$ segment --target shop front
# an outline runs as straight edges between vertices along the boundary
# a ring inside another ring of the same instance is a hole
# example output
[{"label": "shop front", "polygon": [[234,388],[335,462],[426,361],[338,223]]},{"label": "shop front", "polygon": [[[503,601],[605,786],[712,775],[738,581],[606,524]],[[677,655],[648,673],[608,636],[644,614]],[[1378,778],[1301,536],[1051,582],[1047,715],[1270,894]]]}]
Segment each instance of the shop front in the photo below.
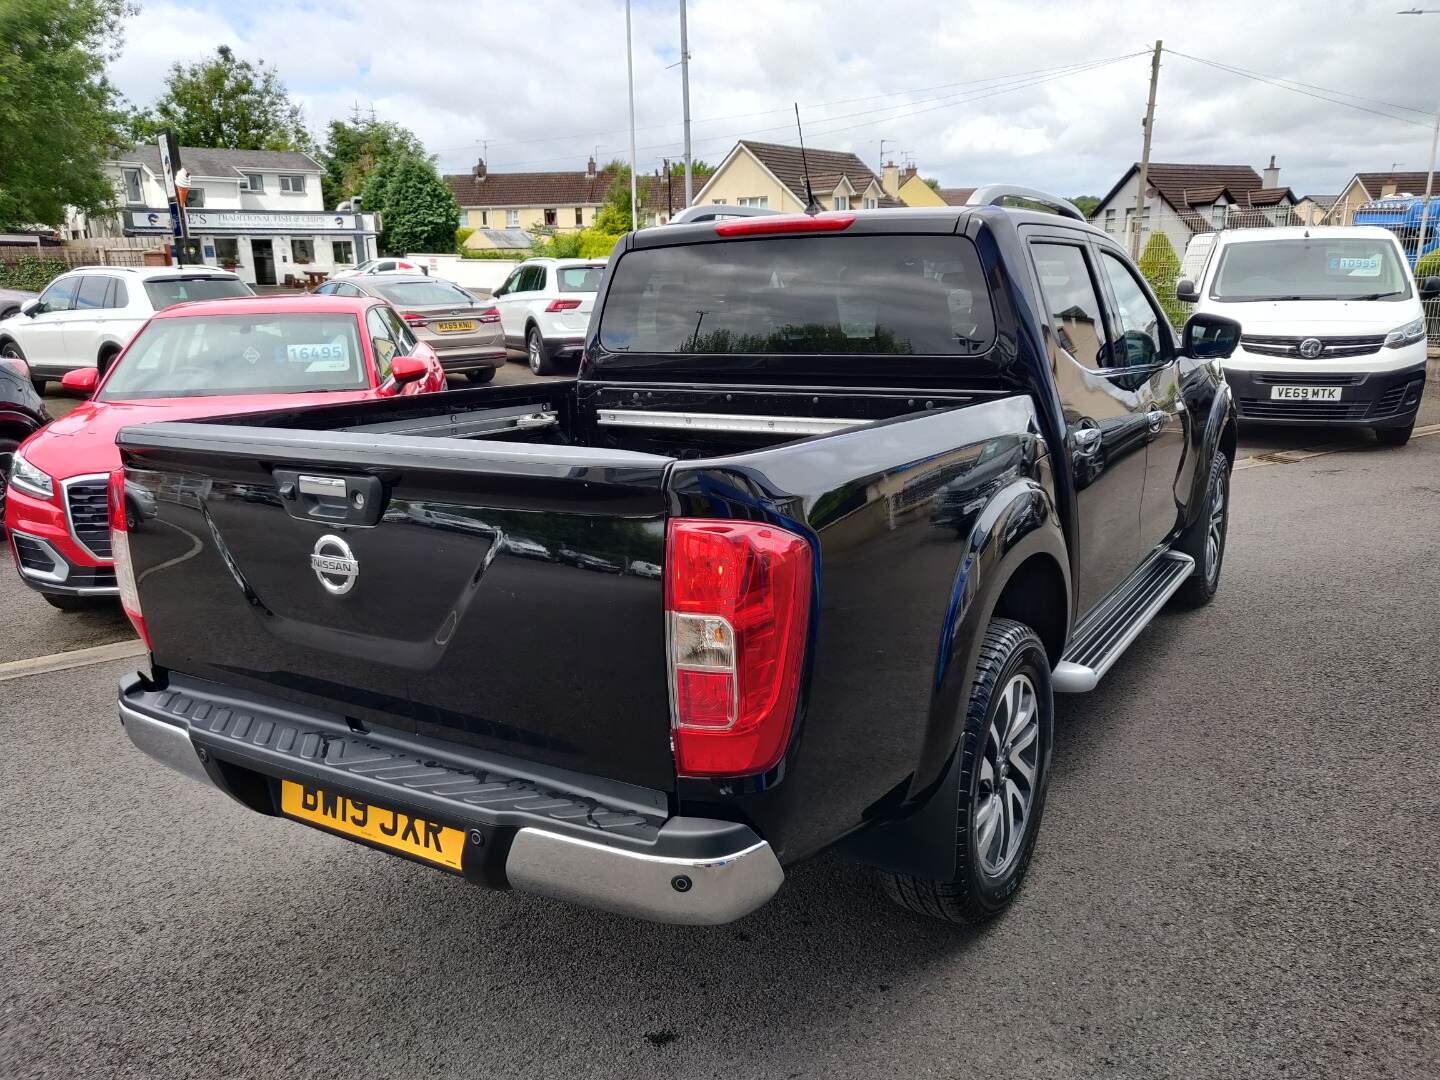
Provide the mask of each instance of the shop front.
[{"label": "shop front", "polygon": [[[252,285],[307,285],[338,269],[348,267],[375,256],[375,217],[371,213],[358,216],[349,212],[311,211],[280,212],[232,209],[191,209],[186,213],[191,240],[198,240],[203,263],[231,269]],[[170,233],[169,210],[149,208],[125,212],[125,235],[166,235]]]}]

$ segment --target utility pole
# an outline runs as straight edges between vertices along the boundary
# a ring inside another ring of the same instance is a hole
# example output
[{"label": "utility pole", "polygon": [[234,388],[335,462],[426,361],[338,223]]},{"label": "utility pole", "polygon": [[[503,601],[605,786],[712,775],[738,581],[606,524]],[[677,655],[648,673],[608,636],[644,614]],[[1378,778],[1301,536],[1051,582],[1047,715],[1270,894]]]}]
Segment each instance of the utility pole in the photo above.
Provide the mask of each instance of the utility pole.
[{"label": "utility pole", "polygon": [[[1440,145],[1440,104],[1437,104],[1436,116],[1428,167],[1425,195],[1422,207],[1419,235],[1416,248],[1416,266],[1424,254],[1437,152],[1437,145]],[[1440,9],[1424,9],[1414,8],[1399,12],[1405,15],[1421,15],[1431,13],[1440,14]]]},{"label": "utility pole", "polygon": [[686,208],[690,205],[693,199],[690,101],[688,67],[689,59],[686,0],[679,0],[681,52],[681,68],[684,140],[684,191]]},{"label": "utility pole", "polygon": [[636,172],[637,164],[635,133],[635,110],[634,99],[631,0],[627,0],[625,5],[627,48],[627,69],[629,101],[630,149],[630,183],[632,230],[638,229],[637,182]]},{"label": "utility pole", "polygon": [[1140,240],[1148,181],[1148,175],[1154,114],[1163,41],[1156,40],[1153,53],[1147,107],[1144,125],[1142,152],[1139,168],[1134,224],[1130,243],[1132,258],[1139,259],[1141,247]]}]

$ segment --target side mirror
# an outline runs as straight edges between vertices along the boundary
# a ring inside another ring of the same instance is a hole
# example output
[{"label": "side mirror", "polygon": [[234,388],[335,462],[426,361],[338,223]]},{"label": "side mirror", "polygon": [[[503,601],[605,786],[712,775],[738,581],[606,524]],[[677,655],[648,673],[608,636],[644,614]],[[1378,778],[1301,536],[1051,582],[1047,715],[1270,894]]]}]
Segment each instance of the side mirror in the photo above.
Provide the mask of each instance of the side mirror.
[{"label": "side mirror", "polygon": [[1239,322],[1219,315],[1200,313],[1190,317],[1182,331],[1182,354],[1188,357],[1201,360],[1224,359],[1231,356],[1239,344],[1242,328]]},{"label": "side mirror", "polygon": [[23,302],[19,308],[20,313],[31,318],[40,313],[41,304],[39,298],[31,298]]},{"label": "side mirror", "polygon": [[393,359],[391,363],[391,378],[397,388],[422,379],[427,373],[428,369],[426,364],[421,358],[410,356],[400,356]]},{"label": "side mirror", "polygon": [[99,374],[96,368],[81,368],[71,370],[65,373],[61,381],[62,388],[87,397],[93,394],[99,381]]},{"label": "side mirror", "polygon": [[1440,296],[1440,277],[1432,276],[1428,276],[1419,280],[1418,288],[1421,299],[1433,299]]},{"label": "side mirror", "polygon": [[1196,284],[1193,280],[1186,278],[1181,278],[1176,285],[1176,297],[1178,301],[1189,303],[1199,302],[1200,297]]}]

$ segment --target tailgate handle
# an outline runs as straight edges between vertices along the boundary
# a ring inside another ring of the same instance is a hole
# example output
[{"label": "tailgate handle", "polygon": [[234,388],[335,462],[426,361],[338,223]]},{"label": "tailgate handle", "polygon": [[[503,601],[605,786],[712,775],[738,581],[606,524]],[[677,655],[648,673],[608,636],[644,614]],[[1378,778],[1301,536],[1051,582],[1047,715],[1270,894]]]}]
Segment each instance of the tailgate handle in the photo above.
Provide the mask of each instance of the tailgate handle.
[{"label": "tailgate handle", "polygon": [[330,476],[275,468],[273,474],[282,503],[292,518],[328,523],[356,525],[373,525],[378,523],[384,511],[385,497],[384,487],[379,478],[372,476]]}]

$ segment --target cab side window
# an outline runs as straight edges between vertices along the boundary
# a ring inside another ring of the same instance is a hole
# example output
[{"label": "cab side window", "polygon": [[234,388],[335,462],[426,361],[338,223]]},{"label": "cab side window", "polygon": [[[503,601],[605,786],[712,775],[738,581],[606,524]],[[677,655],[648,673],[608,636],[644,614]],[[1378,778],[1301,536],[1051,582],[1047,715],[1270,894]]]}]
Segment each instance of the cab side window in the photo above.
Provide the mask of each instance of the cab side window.
[{"label": "cab side window", "polygon": [[1084,248],[1077,244],[1033,242],[1030,248],[1052,330],[1060,347],[1082,366],[1094,371],[1110,366],[1099,293],[1091,273]]},{"label": "cab side window", "polygon": [[395,338],[390,325],[383,317],[383,309],[377,306],[369,309],[366,318],[367,331],[370,337],[378,375],[382,382],[390,377],[391,364],[395,356],[399,355],[399,343]]},{"label": "cab side window", "polygon": [[1126,367],[1148,367],[1169,362],[1174,357],[1170,330],[1164,315],[1153,305],[1128,266],[1112,253],[1102,251],[1100,257],[1103,270],[1115,300],[1114,321],[1116,325],[1112,327],[1113,351],[1117,358],[1116,365]]},{"label": "cab side window", "polygon": [[40,298],[40,311],[46,313],[73,310],[78,285],[81,279],[77,276],[59,278],[43,292]]},{"label": "cab side window", "polygon": [[107,296],[112,278],[100,275],[87,275],[81,279],[74,305],[75,309],[102,309],[110,306],[107,302]]}]

